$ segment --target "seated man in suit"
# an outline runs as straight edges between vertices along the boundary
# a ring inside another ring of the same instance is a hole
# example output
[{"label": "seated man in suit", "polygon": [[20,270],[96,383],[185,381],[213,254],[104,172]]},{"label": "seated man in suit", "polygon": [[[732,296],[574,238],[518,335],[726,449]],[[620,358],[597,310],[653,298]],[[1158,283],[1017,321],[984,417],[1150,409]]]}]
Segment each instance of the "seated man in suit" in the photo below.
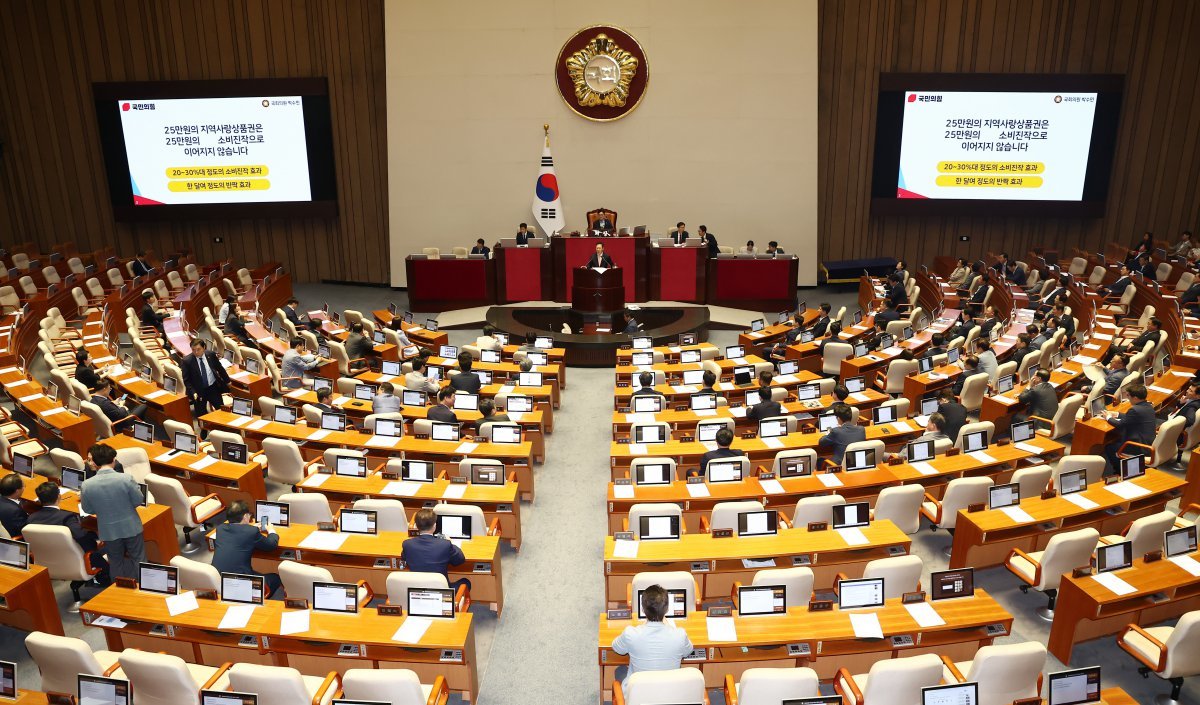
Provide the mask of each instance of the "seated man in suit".
[{"label": "seated man in suit", "polygon": [[1069,296],[1069,276],[1064,274],[1059,278],[1058,283],[1054,285],[1041,302],[1040,308],[1046,311],[1050,310],[1059,300],[1066,301]]},{"label": "seated man in suit", "polygon": [[96,389],[90,401],[100,408],[101,412],[112,422],[112,429],[114,433],[120,432],[131,426],[134,421],[143,419],[147,408],[146,404],[140,404],[130,409],[124,405],[126,396],[116,399],[116,389],[112,382],[106,378]]},{"label": "seated man in suit", "polygon": [[20,536],[25,525],[28,521],[28,515],[23,508],[21,500],[23,491],[24,483],[23,477],[15,472],[0,478],[0,523],[12,538]]},{"label": "seated man in suit", "polygon": [[149,263],[145,252],[139,251],[131,264],[131,267],[134,277],[138,277],[148,275],[153,271],[153,267]]},{"label": "seated man in suit", "polygon": [[210,408],[219,410],[223,405],[223,394],[229,390],[230,378],[216,353],[207,351],[207,342],[197,336],[191,343],[192,354],[182,360],[180,367],[186,391],[193,404],[194,414],[198,417],[204,415]]},{"label": "seated man in suit", "polygon": [[1005,271],[1005,276],[1006,280],[1019,287],[1024,287],[1027,281],[1027,275],[1024,269],[1019,266],[1015,260],[1007,263]]},{"label": "seated man in suit", "polygon": [[597,243],[595,247],[595,252],[584,266],[586,268],[611,268],[616,266],[610,256],[606,253],[602,243]]},{"label": "seated man in suit", "polygon": [[426,363],[425,358],[418,356],[411,361],[412,371],[405,374],[404,382],[406,389],[420,391],[430,394],[436,394],[439,389],[438,383],[426,375],[425,371]]},{"label": "seated man in suit", "polygon": [[901,318],[900,313],[896,310],[895,305],[892,300],[887,299],[881,302],[880,307],[874,318],[874,323],[877,328],[885,332],[888,324]]},{"label": "seated man in suit", "polygon": [[87,349],[81,347],[76,351],[75,356],[77,364],[75,372],[75,380],[81,383],[90,391],[95,389],[102,382],[102,377],[90,360]]},{"label": "seated man in suit", "polygon": [[470,254],[475,255],[483,255],[486,259],[490,254],[490,248],[487,247],[483,238],[478,238],[474,247],[470,250]]},{"label": "seated man in suit", "polygon": [[1118,298],[1123,295],[1124,291],[1133,284],[1130,274],[1129,268],[1124,262],[1118,266],[1118,278],[1111,284],[1099,287],[1099,290],[1102,295]]},{"label": "seated man in suit", "polygon": [[249,347],[255,347],[255,341],[246,328],[243,316],[240,311],[235,310],[230,312],[224,324],[224,332],[234,337],[242,343]]},{"label": "seated man in suit", "polygon": [[779,339],[772,345],[764,350],[766,360],[771,362],[778,371],[779,364],[786,360],[787,343],[785,339]]},{"label": "seated man in suit", "polygon": [[819,438],[818,445],[822,448],[831,449],[831,460],[836,465],[841,465],[846,447],[851,443],[861,441],[866,439],[865,429],[857,425],[853,410],[848,404],[838,402],[833,405],[832,411],[839,423]]},{"label": "seated man in suit", "polygon": [[283,308],[281,309],[285,317],[298,331],[304,326],[298,311],[299,301],[294,297],[288,299]]},{"label": "seated man in suit", "polygon": [[[949,440],[945,432],[946,424],[946,419],[942,414],[935,412],[928,417],[924,433],[913,441],[915,442],[924,441],[928,441]],[[908,448],[907,443],[900,453],[884,453],[884,459],[889,460],[896,457],[899,457],[906,461],[908,460],[907,452]]]},{"label": "seated man in suit", "polygon": [[976,339],[976,344],[978,351],[976,356],[977,364],[977,372],[988,373],[989,384],[995,384],[998,370],[998,361],[992,348],[990,340],[981,337]]},{"label": "seated man in suit", "polygon": [[347,355],[350,360],[365,358],[369,355],[367,351],[375,349],[372,341],[366,337],[363,323],[355,323],[350,326],[350,331],[345,341],[344,346]]},{"label": "seated man in suit", "polygon": [[785,254],[784,250],[778,245],[777,241],[769,241],[766,253],[775,256]]},{"label": "seated man in suit", "polygon": [[140,315],[140,322],[143,327],[155,329],[160,335],[164,335],[163,330],[163,321],[170,315],[158,309],[156,297],[152,291],[147,290],[142,293],[143,305]]},{"label": "seated man in suit", "polygon": [[[1127,442],[1133,442],[1148,446],[1152,444],[1156,433],[1155,413],[1152,405],[1147,401],[1148,391],[1144,385],[1134,382],[1127,387],[1125,393],[1132,405],[1125,413],[1108,412],[1107,419],[1118,431],[1117,440],[1105,447],[1105,456],[1108,462],[1105,472],[1106,476],[1119,472],[1119,458],[1117,454],[1123,444]],[[1124,451],[1128,454],[1148,454],[1148,449],[1132,446]]]},{"label": "seated man in suit", "polygon": [[98,547],[98,536],[93,532],[82,529],[78,512],[65,511],[57,507],[61,491],[54,481],[46,481],[36,487],[35,492],[42,507],[29,516],[28,524],[65,526],[70,532],[74,540],[85,553],[90,552],[89,560],[92,568],[99,571],[93,579],[97,585],[107,586],[110,581],[107,561]]},{"label": "seated man in suit", "polygon": [[316,402],[312,405],[320,411],[324,413],[343,413],[332,404],[332,389],[328,387],[321,387],[316,392]]},{"label": "seated man in suit", "polygon": [[515,236],[517,246],[527,246],[530,239],[536,236],[535,234],[529,231],[526,223],[520,223],[518,232]]},{"label": "seated man in suit", "polygon": [[256,551],[272,551],[278,546],[279,536],[269,522],[262,528],[254,521],[247,503],[241,500],[235,500],[226,509],[226,522],[216,526],[212,564],[219,572],[263,576],[267,597],[273,596],[283,585],[277,573],[262,574],[252,568],[252,558]]},{"label": "seated man in suit", "polygon": [[481,417],[475,424],[477,435],[485,423],[496,423],[511,422],[511,418],[505,413],[496,413],[495,401],[485,398],[478,401],[478,407]]},{"label": "seated man in suit", "polygon": [[655,373],[648,371],[642,371],[638,376],[639,388],[632,393],[631,396],[655,396],[666,397],[655,389]]},{"label": "seated man in suit", "polygon": [[614,225],[607,215],[602,213],[598,217],[592,224],[592,231],[602,234],[611,234],[614,230]]},{"label": "seated man in suit", "polygon": [[714,235],[708,232],[705,225],[700,225],[698,229],[698,237],[706,244],[708,251],[708,257],[715,258],[720,253],[718,241]]},{"label": "seated man in suit", "polygon": [[938,413],[942,415],[945,420],[943,431],[952,442],[956,441],[962,427],[967,421],[967,410],[958,400],[956,396],[949,387],[944,387],[938,394]]},{"label": "seated man in suit", "polygon": [[[1030,384],[1018,397],[1018,401],[1027,406],[1027,413],[1023,415],[1018,415],[1022,422],[1030,417],[1038,417],[1042,419],[1053,420],[1054,416],[1058,412],[1059,401],[1056,391],[1050,383],[1051,373],[1046,369],[1038,369]],[[1050,428],[1046,422],[1036,421],[1036,428]]]},{"label": "seated man in suit", "polygon": [[991,268],[998,273],[1003,272],[1005,269],[1009,261],[1008,253],[1002,251],[995,262],[991,266]]},{"label": "seated man in suit", "polygon": [[635,334],[641,329],[642,325],[635,318],[632,311],[626,310],[624,314],[625,320],[625,324],[622,333],[629,335]]},{"label": "seated man in suit", "polygon": [[840,321],[832,321],[827,328],[828,333],[827,337],[821,339],[818,343],[818,353],[823,354],[824,347],[828,343],[838,343],[845,342],[839,337],[842,330],[842,326]]},{"label": "seated man in suit", "polygon": [[947,353],[945,336],[940,333],[935,333],[931,335],[930,347],[925,353],[926,356],[933,356],[945,354]]},{"label": "seated man in suit", "polygon": [[1160,338],[1162,323],[1157,317],[1151,317],[1145,330],[1133,340],[1123,339],[1121,345],[1115,342],[1111,344],[1105,356],[1104,362],[1107,364],[1116,354],[1125,353],[1132,355],[1142,352],[1145,347],[1152,342],[1156,344]]},{"label": "seated man in suit", "polygon": [[1139,256],[1136,263],[1139,271],[1146,280],[1151,281],[1156,281],[1157,273],[1157,269],[1148,252]]},{"label": "seated man in suit", "polygon": [[[818,316],[809,327],[813,334],[814,338],[819,338],[825,335],[831,322],[830,314],[832,309],[828,302],[822,302],[819,307],[819,312]],[[800,335],[797,335],[794,339],[789,331],[789,342],[794,342]]]},{"label": "seated man in suit", "polygon": [[760,387],[758,391],[760,401],[748,410],[746,415],[747,419],[753,422],[758,422],[765,418],[783,415],[783,406],[778,402],[773,400],[772,388],[769,383]]},{"label": "seated man in suit", "polygon": [[454,398],[456,391],[452,386],[446,386],[437,392],[437,404],[429,408],[427,414],[427,418],[431,420],[452,423],[457,423],[458,420],[453,410]]},{"label": "seated man in suit", "polygon": [[297,389],[309,383],[304,379],[306,373],[320,366],[322,360],[314,355],[302,352],[305,342],[303,338],[297,336],[291,339],[289,348],[282,357],[280,373],[283,386],[290,389]]},{"label": "seated man in suit", "polygon": [[1011,354],[1010,360],[1020,366],[1025,357],[1036,352],[1031,346],[1031,340],[1028,333],[1021,333],[1017,335],[1017,340]]},{"label": "seated man in suit", "polygon": [[713,394],[723,398],[723,395],[714,388],[717,381],[717,375],[710,370],[706,370],[702,376],[702,386],[698,393],[705,394]]},{"label": "seated man in suit", "polygon": [[[734,433],[727,428],[722,428],[717,433],[715,437],[715,441],[718,447],[717,449],[705,452],[702,457],[699,469],[699,474],[703,477],[710,461],[734,457],[742,457],[746,454],[740,450],[735,450],[730,447],[734,439]],[[695,476],[695,471],[689,471],[688,476]]]},{"label": "seated man in suit", "polygon": [[982,308],[991,288],[991,284],[985,279],[975,290],[971,297],[967,308],[970,312],[975,313],[979,312]]},{"label": "seated man in suit", "polygon": [[671,236],[673,244],[683,244],[688,239],[689,234],[685,229],[685,223],[682,221],[678,222],[675,230],[671,232]]},{"label": "seated man in suit", "polygon": [[447,578],[451,590],[457,591],[460,585],[464,585],[470,590],[470,581],[465,578],[449,582],[448,570],[450,566],[459,566],[466,562],[465,556],[460,548],[441,535],[435,535],[437,524],[437,516],[432,509],[422,508],[414,515],[413,523],[419,535],[405,540],[402,545],[401,557],[410,571],[437,573]]},{"label": "seated man in suit", "polygon": [[993,306],[989,305],[984,308],[984,312],[980,324],[980,329],[979,338],[988,338],[991,334],[992,330],[998,325],[995,309]]},{"label": "seated man in suit", "polygon": [[476,394],[480,391],[482,384],[480,377],[472,372],[472,368],[474,360],[472,356],[469,352],[463,351],[458,354],[457,359],[460,371],[459,374],[451,376],[449,380],[449,385],[458,391],[474,394]]},{"label": "seated man in suit", "polygon": [[378,392],[372,397],[372,414],[392,413],[399,412],[401,408],[401,399],[394,394],[395,389],[393,384],[389,382],[384,382],[379,385]]},{"label": "seated man in suit", "polygon": [[1066,304],[1060,300],[1053,306],[1054,317],[1057,321],[1058,326],[1065,331],[1065,339],[1068,343],[1075,338],[1076,330],[1076,325],[1073,317],[1066,312]]}]

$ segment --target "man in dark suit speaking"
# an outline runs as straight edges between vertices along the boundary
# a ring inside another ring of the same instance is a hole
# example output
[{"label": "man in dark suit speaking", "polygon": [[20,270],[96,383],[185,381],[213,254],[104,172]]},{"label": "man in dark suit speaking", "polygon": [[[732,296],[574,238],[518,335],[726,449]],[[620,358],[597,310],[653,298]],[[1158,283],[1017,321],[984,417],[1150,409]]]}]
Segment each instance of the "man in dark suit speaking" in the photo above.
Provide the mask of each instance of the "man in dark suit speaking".
[{"label": "man in dark suit speaking", "polygon": [[597,243],[594,253],[584,268],[611,268],[615,266],[612,259],[606,254],[602,243]]},{"label": "man in dark suit speaking", "polygon": [[192,354],[184,358],[181,365],[181,370],[187,392],[193,401],[195,415],[199,417],[208,411],[208,406],[218,410],[223,405],[222,394],[229,389],[229,378],[217,355],[206,350],[206,342],[196,337],[191,344]]}]

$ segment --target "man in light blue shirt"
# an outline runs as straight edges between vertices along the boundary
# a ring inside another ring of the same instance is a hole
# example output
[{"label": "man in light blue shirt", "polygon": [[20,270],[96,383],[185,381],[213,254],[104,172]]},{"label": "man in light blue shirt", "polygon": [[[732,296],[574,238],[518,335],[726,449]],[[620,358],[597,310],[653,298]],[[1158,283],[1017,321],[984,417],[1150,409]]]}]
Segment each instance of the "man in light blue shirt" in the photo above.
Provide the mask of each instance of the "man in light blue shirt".
[{"label": "man in light blue shirt", "polygon": [[401,402],[400,398],[394,395],[394,386],[388,382],[382,382],[379,387],[379,392],[373,396],[372,403],[372,413],[377,414],[399,412],[401,407]]},{"label": "man in light blue shirt", "polygon": [[647,621],[642,624],[628,626],[612,643],[612,650],[618,654],[629,656],[629,665],[625,674],[617,673],[623,689],[628,675],[640,672],[674,670],[680,668],[682,658],[692,652],[694,648],[685,630],[663,622],[668,606],[668,594],[662,587],[656,584],[649,587],[642,592],[641,605]]},{"label": "man in light blue shirt", "polygon": [[283,386],[294,389],[306,385],[304,378],[305,373],[314,369],[319,366],[321,362],[320,358],[310,354],[305,354],[301,352],[304,342],[303,338],[296,337],[291,339],[291,346],[284,354],[281,361],[281,376],[283,380]]}]

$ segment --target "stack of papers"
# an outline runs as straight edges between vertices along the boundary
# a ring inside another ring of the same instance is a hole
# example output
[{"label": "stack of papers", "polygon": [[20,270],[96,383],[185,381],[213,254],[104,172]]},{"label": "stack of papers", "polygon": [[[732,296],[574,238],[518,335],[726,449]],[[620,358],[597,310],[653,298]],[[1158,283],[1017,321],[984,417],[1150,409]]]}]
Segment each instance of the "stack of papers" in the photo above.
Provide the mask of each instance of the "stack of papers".
[{"label": "stack of papers", "polygon": [[859,527],[852,527],[850,528],[843,528],[835,530],[849,546],[860,546],[870,544],[869,540]]},{"label": "stack of papers", "polygon": [[740,407],[730,407],[729,410],[731,415],[736,418],[744,418],[747,413],[747,409],[744,405]]},{"label": "stack of papers", "polygon": [[460,499],[464,497],[466,492],[467,486],[466,484],[449,484],[446,488],[443,494],[443,499]]},{"label": "stack of papers", "polygon": [[851,624],[856,638],[870,638],[883,639],[883,634],[882,628],[876,613],[850,613]]},{"label": "stack of papers", "polygon": [[1017,523],[1031,523],[1036,520],[1027,512],[1019,506],[1010,506],[1001,508],[1001,511],[1013,521]]},{"label": "stack of papers", "polygon": [[297,611],[290,611],[282,613],[280,621],[280,635],[284,636],[297,633],[302,633],[308,631],[310,627],[310,618],[311,612],[308,610],[299,610]]},{"label": "stack of papers", "polygon": [[974,459],[983,463],[995,463],[997,460],[984,451],[974,451],[966,454]]},{"label": "stack of papers", "polygon": [[1105,485],[1105,489],[1123,499],[1131,500],[1144,495],[1150,494],[1149,490],[1143,488],[1131,481],[1124,481],[1109,485]]},{"label": "stack of papers", "polygon": [[420,489],[421,483],[406,481],[389,481],[381,491],[381,494],[400,496],[415,496]]},{"label": "stack of papers", "polygon": [[1092,576],[1094,580],[1115,594],[1119,596],[1130,594],[1136,591],[1134,587],[1122,579],[1111,573],[1100,573]]},{"label": "stack of papers", "polygon": [[921,628],[930,628],[944,625],[946,622],[937,612],[931,604],[927,602],[921,602],[919,603],[909,603],[904,605],[908,612]]},{"label": "stack of papers", "polygon": [[324,531],[314,531],[299,543],[299,547],[308,549],[334,551],[340,549],[349,535],[338,532]]},{"label": "stack of papers", "polygon": [[403,643],[414,644],[419,643],[426,632],[432,624],[431,618],[409,616],[404,619],[404,623],[399,627],[392,637],[392,640]]},{"label": "stack of papers", "polygon": [[639,542],[630,540],[614,540],[613,558],[636,558],[638,554],[638,550]]},{"label": "stack of papers", "polygon": [[866,402],[870,400],[870,396],[865,393],[861,392],[857,392],[855,393],[851,393],[848,398],[854,401],[859,402]]},{"label": "stack of papers", "polygon": [[708,640],[714,642],[734,642],[738,641],[734,619],[731,617],[706,617],[707,634]]},{"label": "stack of papers", "polygon": [[694,498],[707,497],[712,496],[706,484],[702,483],[695,483],[685,485],[690,496]]},{"label": "stack of papers", "polygon": [[455,452],[461,454],[468,454],[472,452],[477,449],[479,444],[472,442],[463,442],[456,448]]}]

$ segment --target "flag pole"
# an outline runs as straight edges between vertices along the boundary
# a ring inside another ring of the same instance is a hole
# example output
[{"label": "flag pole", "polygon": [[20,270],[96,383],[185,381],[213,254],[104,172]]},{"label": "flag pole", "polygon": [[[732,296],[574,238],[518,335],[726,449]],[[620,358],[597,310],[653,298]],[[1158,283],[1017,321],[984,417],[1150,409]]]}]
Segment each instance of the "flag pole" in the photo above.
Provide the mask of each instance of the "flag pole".
[{"label": "flag pole", "polygon": [[550,124],[546,123],[543,125],[545,134],[545,146],[549,148],[549,139],[548,135],[549,129],[549,125]]}]

